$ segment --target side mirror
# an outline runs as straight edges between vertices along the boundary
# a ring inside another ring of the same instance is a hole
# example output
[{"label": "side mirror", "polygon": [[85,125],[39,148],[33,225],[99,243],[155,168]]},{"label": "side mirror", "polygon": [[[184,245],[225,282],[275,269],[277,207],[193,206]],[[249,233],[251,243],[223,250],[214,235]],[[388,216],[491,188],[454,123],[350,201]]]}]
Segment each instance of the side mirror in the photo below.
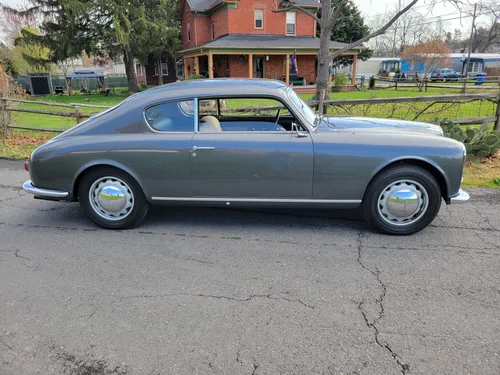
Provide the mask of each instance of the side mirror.
[{"label": "side mirror", "polygon": [[299,126],[296,122],[292,122],[292,132],[297,138],[301,138],[309,136],[308,135],[307,133],[300,130],[299,131]]}]

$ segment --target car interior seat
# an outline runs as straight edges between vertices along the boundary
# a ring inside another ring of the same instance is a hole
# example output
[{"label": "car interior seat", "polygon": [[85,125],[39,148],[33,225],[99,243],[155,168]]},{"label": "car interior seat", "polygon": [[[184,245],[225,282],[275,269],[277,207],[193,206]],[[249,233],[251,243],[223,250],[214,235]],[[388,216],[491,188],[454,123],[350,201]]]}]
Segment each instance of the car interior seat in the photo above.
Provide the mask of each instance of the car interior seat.
[{"label": "car interior seat", "polygon": [[199,132],[222,132],[222,129],[219,121],[216,117],[212,116],[205,116],[199,120]]}]

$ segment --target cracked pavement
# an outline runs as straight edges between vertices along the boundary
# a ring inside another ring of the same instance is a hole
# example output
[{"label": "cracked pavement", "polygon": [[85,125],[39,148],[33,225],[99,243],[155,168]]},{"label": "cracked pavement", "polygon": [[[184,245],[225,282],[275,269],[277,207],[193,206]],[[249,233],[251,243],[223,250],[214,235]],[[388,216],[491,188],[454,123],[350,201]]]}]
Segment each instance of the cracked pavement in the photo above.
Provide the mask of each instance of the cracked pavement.
[{"label": "cracked pavement", "polygon": [[88,221],[75,204],[35,200],[19,187],[28,177],[20,162],[0,160],[0,375],[37,374],[103,375],[114,374],[369,374],[500,374],[500,190],[473,189],[471,202],[461,206],[443,206],[434,223],[421,233],[408,237],[383,236],[371,231],[355,212],[266,211],[158,207],[138,229],[120,232],[100,230]]}]

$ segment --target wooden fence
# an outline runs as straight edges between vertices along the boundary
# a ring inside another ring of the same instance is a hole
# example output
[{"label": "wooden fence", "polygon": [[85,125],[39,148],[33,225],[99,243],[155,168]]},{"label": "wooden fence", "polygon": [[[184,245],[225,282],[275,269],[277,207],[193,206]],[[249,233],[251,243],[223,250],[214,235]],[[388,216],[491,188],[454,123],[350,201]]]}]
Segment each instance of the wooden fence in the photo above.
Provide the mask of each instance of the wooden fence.
[{"label": "wooden fence", "polygon": [[[470,124],[493,123],[495,129],[500,130],[500,93],[476,93],[478,94],[405,97],[360,99],[334,100],[328,100],[323,103],[329,108],[328,113],[337,115],[383,117],[416,120],[431,121],[430,117],[440,118],[445,117],[451,118],[456,124]],[[67,129],[43,128],[11,123],[11,112],[28,113],[38,115],[54,116],[74,118],[76,125],[93,114],[82,113],[82,108],[89,108],[96,109],[95,113],[110,106],[103,106],[84,104],[63,104],[51,102],[0,98],[0,120],[3,124],[0,128],[4,134],[8,134],[10,129],[16,129],[46,132],[62,132]],[[226,112],[243,112],[262,113],[279,107],[265,107],[255,108],[229,108],[223,110]],[[25,106],[34,104],[39,106],[56,107],[70,109],[72,111],[56,111],[45,109],[32,109]],[[477,111],[486,101],[488,105],[485,116]],[[317,108],[318,102],[309,102],[311,106]],[[446,115],[451,113],[459,113],[458,117]],[[469,110],[471,114],[479,114],[479,116],[468,116]]]}]

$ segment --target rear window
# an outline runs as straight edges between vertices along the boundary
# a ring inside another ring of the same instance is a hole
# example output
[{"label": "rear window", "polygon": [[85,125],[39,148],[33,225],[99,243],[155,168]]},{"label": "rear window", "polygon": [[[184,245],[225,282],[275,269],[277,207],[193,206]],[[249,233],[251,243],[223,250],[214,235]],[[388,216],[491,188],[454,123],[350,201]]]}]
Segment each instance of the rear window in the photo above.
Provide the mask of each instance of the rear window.
[{"label": "rear window", "polygon": [[146,120],[151,127],[152,128],[157,131],[168,132],[194,132],[194,100],[186,100],[184,101],[175,101],[159,104],[149,107],[145,111],[145,116]]}]

